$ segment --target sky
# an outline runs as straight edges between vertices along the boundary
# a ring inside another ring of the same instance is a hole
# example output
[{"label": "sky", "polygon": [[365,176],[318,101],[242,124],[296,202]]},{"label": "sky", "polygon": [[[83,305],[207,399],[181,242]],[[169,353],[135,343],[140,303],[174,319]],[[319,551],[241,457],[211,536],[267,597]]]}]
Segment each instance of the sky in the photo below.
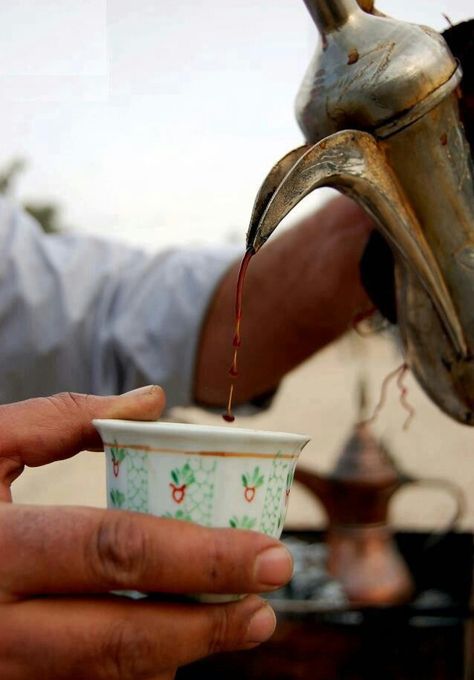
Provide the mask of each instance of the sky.
[{"label": "sky", "polygon": [[[0,166],[18,155],[28,160],[28,168],[15,189],[18,200],[53,200],[63,208],[63,220],[68,227],[155,248],[187,244],[212,244],[231,239],[243,241],[256,190],[273,163],[303,140],[294,118],[294,98],[318,40],[317,33],[302,0],[141,0],[0,0]],[[454,22],[473,17],[472,0],[379,0],[378,8],[394,17],[443,29],[447,24],[444,13]]]}]

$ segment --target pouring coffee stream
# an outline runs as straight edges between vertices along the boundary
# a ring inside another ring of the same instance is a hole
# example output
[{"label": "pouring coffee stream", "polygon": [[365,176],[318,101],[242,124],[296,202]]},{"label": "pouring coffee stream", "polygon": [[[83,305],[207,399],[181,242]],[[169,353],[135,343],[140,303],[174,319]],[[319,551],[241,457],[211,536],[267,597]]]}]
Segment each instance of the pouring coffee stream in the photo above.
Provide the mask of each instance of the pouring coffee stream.
[{"label": "pouring coffee stream", "polygon": [[228,401],[226,411],[223,415],[223,419],[227,422],[233,422],[235,418],[232,411],[233,396],[234,390],[234,382],[238,375],[238,354],[241,343],[241,325],[243,301],[243,293],[246,273],[251,258],[254,254],[254,250],[250,248],[245,252],[240,265],[236,289],[235,314],[235,318],[234,333],[232,345],[233,349],[233,358],[229,373],[231,380],[229,391]]}]

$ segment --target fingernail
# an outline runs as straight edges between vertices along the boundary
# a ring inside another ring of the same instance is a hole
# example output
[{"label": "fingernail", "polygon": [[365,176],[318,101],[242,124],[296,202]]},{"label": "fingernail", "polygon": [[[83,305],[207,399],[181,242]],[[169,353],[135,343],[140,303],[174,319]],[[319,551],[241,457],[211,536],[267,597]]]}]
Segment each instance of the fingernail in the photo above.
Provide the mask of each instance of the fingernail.
[{"label": "fingernail", "polygon": [[257,580],[260,584],[274,587],[283,585],[290,580],[293,572],[293,560],[288,550],[283,546],[277,546],[266,549],[257,558],[255,568],[255,575]]},{"label": "fingernail", "polygon": [[137,396],[158,393],[156,392],[162,391],[162,388],[156,385],[149,385],[141,387],[132,390],[120,395],[126,398],[130,396]]},{"label": "fingernail", "polygon": [[256,612],[251,620],[246,633],[246,642],[251,643],[260,643],[269,639],[272,635],[276,626],[276,617],[274,612],[269,605],[265,605]]}]

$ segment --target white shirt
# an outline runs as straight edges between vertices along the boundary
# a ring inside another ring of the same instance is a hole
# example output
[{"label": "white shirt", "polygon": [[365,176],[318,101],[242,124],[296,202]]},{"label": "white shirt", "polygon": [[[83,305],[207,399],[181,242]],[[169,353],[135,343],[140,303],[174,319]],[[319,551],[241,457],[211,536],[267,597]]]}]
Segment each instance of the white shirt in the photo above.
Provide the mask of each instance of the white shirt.
[{"label": "white shirt", "polygon": [[191,404],[196,353],[203,318],[220,278],[240,253],[235,246],[223,246],[219,248],[171,250],[155,255],[127,246],[79,234],[45,235],[32,217],[17,206],[0,198],[0,404],[66,390],[98,394],[116,394],[150,383],[158,383],[166,390],[168,407]]}]

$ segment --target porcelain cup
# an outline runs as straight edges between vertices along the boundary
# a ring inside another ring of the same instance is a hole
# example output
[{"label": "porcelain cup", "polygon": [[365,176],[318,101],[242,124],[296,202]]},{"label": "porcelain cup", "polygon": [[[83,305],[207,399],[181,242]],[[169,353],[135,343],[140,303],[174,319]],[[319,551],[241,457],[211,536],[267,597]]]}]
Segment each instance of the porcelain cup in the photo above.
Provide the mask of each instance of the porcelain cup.
[{"label": "porcelain cup", "polygon": [[102,438],[106,457],[107,479],[107,499],[109,507],[149,513],[161,517],[193,522],[210,527],[223,527],[254,530],[279,538],[284,524],[290,491],[299,454],[310,439],[303,435],[238,428],[175,423],[116,420],[93,420]]}]

